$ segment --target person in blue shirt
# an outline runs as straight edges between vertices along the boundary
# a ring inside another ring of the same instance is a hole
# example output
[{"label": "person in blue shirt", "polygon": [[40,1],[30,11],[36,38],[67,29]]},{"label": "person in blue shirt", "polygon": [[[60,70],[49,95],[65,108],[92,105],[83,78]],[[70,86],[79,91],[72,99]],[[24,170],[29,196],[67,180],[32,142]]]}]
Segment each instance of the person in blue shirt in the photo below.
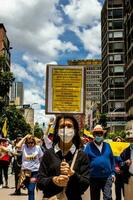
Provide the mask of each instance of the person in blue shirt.
[{"label": "person in blue shirt", "polygon": [[88,144],[87,145],[84,151],[88,156],[90,160],[90,192],[91,200],[100,200],[100,193],[101,189],[103,193],[103,199],[106,200],[111,200],[112,198],[112,182],[116,181],[115,180],[115,163],[113,154],[110,146],[108,143],[104,142],[104,135],[105,131],[103,129],[101,125],[96,125],[94,129],[93,130],[93,135],[94,137],[93,142],[92,142]]}]

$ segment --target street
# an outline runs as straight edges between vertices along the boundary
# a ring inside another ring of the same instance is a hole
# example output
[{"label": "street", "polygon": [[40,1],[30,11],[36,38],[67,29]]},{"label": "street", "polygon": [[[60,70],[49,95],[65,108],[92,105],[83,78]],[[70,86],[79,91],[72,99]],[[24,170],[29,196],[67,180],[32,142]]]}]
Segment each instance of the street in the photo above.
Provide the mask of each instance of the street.
[{"label": "street", "polygon": [[[4,188],[0,189],[0,197],[2,197],[2,200],[27,200],[28,198],[27,194],[27,190],[22,190],[22,195],[18,196],[10,195],[13,193],[14,193],[15,190],[14,185],[14,175],[9,175],[9,189]],[[36,192],[36,196],[35,200],[40,200],[42,199],[42,195],[40,191],[38,192]],[[83,200],[88,200],[91,199],[87,196],[89,196],[89,189],[83,196]],[[115,200],[114,187],[114,183],[113,186],[113,200]],[[101,196],[101,200],[102,200],[102,194]]]}]

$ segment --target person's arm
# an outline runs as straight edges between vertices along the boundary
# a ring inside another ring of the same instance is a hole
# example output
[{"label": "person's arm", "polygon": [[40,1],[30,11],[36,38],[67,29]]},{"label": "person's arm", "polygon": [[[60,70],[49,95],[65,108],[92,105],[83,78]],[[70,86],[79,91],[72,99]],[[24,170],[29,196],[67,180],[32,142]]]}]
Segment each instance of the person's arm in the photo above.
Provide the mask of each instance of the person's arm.
[{"label": "person's arm", "polygon": [[8,147],[0,146],[0,149],[5,152],[8,152]]},{"label": "person's arm", "polygon": [[21,148],[22,146],[25,142],[26,138],[30,136],[30,134],[28,134],[20,140],[16,145],[17,148]]},{"label": "person's arm", "polygon": [[47,129],[44,135],[48,136],[48,135],[50,128],[53,124],[51,121],[48,125]]}]

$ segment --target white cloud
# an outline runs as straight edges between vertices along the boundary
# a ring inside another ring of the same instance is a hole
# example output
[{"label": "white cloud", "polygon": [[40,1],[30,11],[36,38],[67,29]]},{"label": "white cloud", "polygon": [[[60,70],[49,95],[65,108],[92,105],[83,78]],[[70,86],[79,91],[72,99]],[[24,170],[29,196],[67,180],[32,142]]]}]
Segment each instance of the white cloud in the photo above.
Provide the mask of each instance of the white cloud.
[{"label": "white cloud", "polygon": [[69,4],[63,7],[65,13],[72,21],[72,25],[69,27],[67,28],[69,29],[74,32],[75,32],[76,35],[80,40],[83,45],[85,50],[88,52],[88,57],[86,58],[94,58],[99,55],[101,54],[101,34],[100,15],[102,6],[98,0],[73,0],[69,1]]},{"label": "white cloud", "polygon": [[45,127],[47,127],[48,124],[51,117],[55,116],[53,115],[47,115],[45,114],[45,110],[34,110],[34,120],[35,122],[39,122],[40,124],[45,123]]},{"label": "white cloud", "polygon": [[69,16],[69,18],[74,22],[72,23],[78,26],[85,25],[91,25],[91,26],[96,24],[99,20],[100,19],[101,5],[98,1],[99,0],[69,0],[70,3],[68,5],[64,6],[64,10],[65,14]]},{"label": "white cloud", "polygon": [[33,87],[29,89],[25,89],[24,94],[24,98],[25,96],[24,100],[24,104],[31,104],[36,103],[40,105],[45,103],[44,100],[45,99],[41,97],[41,96],[43,92],[44,91],[42,91],[38,89],[40,88],[36,87],[37,88]]},{"label": "white cloud", "polygon": [[15,77],[16,79],[17,77],[17,81],[23,81],[24,79],[30,81],[30,82],[34,82],[36,80],[29,74],[28,73],[24,67],[19,65],[20,64],[12,64],[12,68],[11,68],[13,73]]},{"label": "white cloud", "polygon": [[46,73],[46,65],[49,64],[57,64],[57,63],[56,61],[52,61],[48,63],[42,63],[41,61],[37,60],[36,56],[35,58],[27,54],[25,54],[22,56],[22,60],[25,61],[25,62],[27,66],[27,71],[31,73],[33,73],[31,74],[39,78],[40,77],[45,79]]},{"label": "white cloud", "polygon": [[57,10],[56,6],[60,0],[29,0],[31,1],[23,0],[16,0],[0,0],[0,17],[3,22],[7,28],[8,33],[9,37],[12,42],[14,49],[24,51],[28,54],[34,57],[38,57],[41,61],[46,62],[57,59],[60,51],[67,51],[65,50],[72,51],[78,50],[76,46],[69,42],[65,44],[59,39],[59,36],[62,35],[65,30],[62,20],[61,11]]},{"label": "white cloud", "polygon": [[88,29],[84,29],[81,31],[80,31],[77,29],[75,29],[75,32],[82,42],[84,46],[84,47],[89,53],[90,54],[94,57],[97,55],[100,55],[101,53],[101,26],[99,23],[98,25],[91,27],[93,28]]}]

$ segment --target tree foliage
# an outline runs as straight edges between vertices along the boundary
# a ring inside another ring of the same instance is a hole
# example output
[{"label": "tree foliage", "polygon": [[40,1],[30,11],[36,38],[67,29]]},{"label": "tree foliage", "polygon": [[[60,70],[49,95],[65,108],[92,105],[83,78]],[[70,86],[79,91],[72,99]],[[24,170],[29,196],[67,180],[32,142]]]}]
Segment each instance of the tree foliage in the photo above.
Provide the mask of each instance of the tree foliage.
[{"label": "tree foliage", "polygon": [[126,136],[130,133],[128,133],[124,131],[115,131],[117,132],[112,132],[107,134],[107,138],[110,139],[114,140],[117,136],[119,136],[124,139],[126,138]]},{"label": "tree foliage", "polygon": [[41,138],[43,134],[43,132],[39,125],[40,124],[36,122],[34,126],[34,136],[35,136],[39,138]]},{"label": "tree foliage", "polygon": [[6,107],[4,115],[1,116],[1,121],[0,119],[1,126],[1,128],[4,123],[5,117],[7,118],[8,126],[8,134],[10,139],[12,140],[16,138],[18,134],[21,134],[23,136],[27,134],[27,133],[31,133],[31,129],[30,125],[26,123],[25,119],[22,114],[21,111],[14,106],[10,106]]},{"label": "tree foliage", "polygon": [[8,71],[10,70],[5,68],[7,67],[6,61],[7,63],[7,58],[3,55],[1,55],[0,58],[0,112],[2,112],[3,108],[3,107],[7,106],[9,102],[9,98],[8,96],[10,87],[15,79],[12,72]]},{"label": "tree foliage", "polygon": [[103,125],[101,126],[105,128],[107,125],[107,117],[105,113],[101,113],[100,115],[99,124]]},{"label": "tree foliage", "polygon": [[9,91],[9,89],[12,84],[14,80],[13,73],[12,73],[9,71],[3,71],[5,72],[0,72],[0,96],[4,98],[5,94],[6,96]]}]

